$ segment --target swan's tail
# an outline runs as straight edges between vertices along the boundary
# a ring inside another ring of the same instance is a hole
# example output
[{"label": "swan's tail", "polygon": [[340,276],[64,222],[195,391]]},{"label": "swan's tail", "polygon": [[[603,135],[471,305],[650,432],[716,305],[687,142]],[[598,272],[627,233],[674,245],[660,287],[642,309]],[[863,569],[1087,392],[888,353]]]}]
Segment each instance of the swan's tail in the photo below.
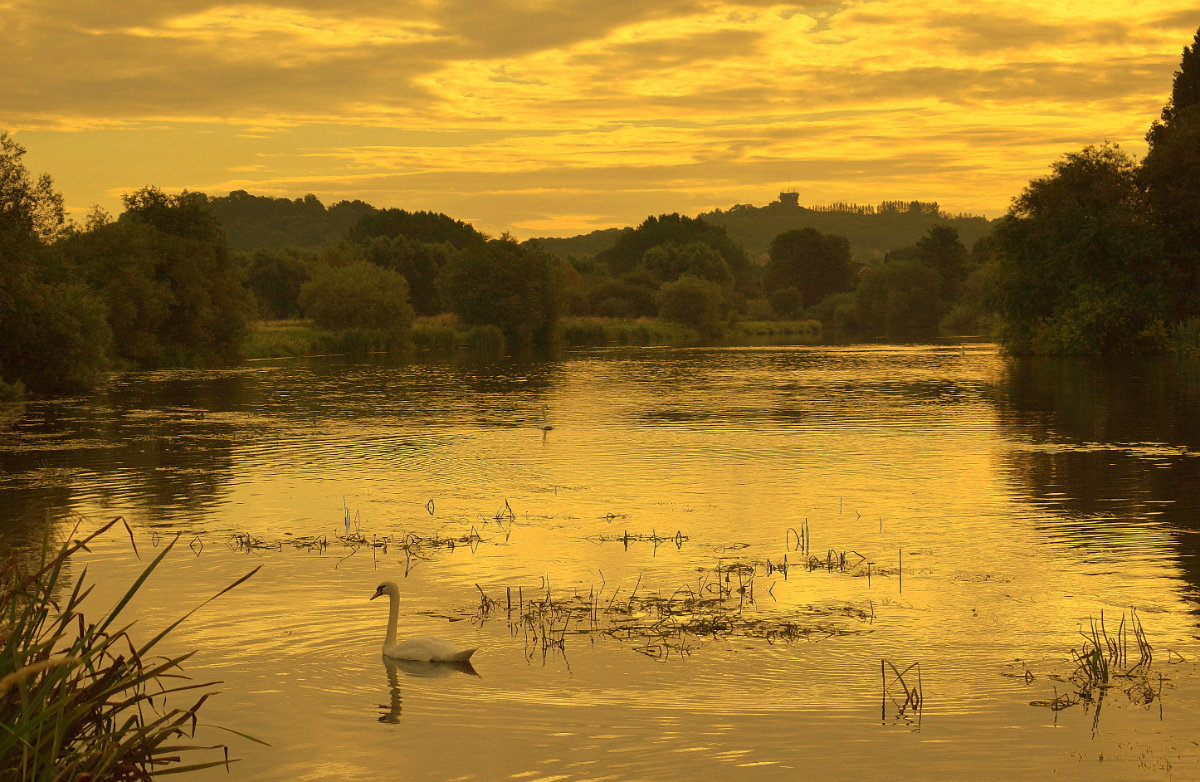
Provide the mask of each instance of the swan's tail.
[{"label": "swan's tail", "polygon": [[448,659],[449,661],[458,662],[467,662],[478,648],[473,648],[458,652]]}]

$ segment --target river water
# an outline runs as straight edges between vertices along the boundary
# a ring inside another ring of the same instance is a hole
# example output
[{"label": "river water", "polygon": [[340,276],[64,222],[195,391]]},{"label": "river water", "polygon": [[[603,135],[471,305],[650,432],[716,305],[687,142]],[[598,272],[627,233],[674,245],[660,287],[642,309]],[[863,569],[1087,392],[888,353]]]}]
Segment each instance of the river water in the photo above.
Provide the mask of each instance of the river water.
[{"label": "river water", "polygon": [[[48,517],[58,537],[121,515],[131,527],[140,560],[122,527],[73,564],[72,574],[97,582],[96,606],[113,601],[164,546],[175,546],[134,602],[135,632],[150,635],[257,565],[257,575],[199,611],[170,636],[168,651],[198,650],[187,672],[221,691],[201,711],[202,722],[250,733],[270,746],[204,727],[198,739],[229,744],[237,779],[573,780],[790,779],[817,773],[909,779],[1200,779],[1200,374],[1195,366],[1163,361],[1110,364],[1006,359],[993,346],[644,349],[579,353],[548,363],[352,363],[336,359],[263,362],[232,370],[136,373],[116,376],[100,394],[10,410],[0,438],[0,533],[7,548],[30,550]],[[439,635],[476,651],[473,672],[426,665],[386,666],[380,654],[388,605],[368,599],[386,579],[401,586],[400,636]],[[1140,620],[1154,660],[1089,692],[1072,679],[1074,656],[1100,618],[1112,639],[1126,621],[1127,670],[1140,658],[1128,628]],[[193,778],[229,778],[220,768]]]}]

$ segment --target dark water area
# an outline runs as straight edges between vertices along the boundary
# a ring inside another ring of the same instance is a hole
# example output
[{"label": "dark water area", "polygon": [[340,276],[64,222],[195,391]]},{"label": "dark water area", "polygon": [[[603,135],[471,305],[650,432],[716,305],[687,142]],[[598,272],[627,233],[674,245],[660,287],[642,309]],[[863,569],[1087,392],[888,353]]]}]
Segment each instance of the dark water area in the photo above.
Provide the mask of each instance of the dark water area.
[{"label": "dark water area", "polygon": [[[201,716],[270,741],[266,748],[213,732],[206,739],[232,743],[238,778],[578,779],[793,778],[813,770],[901,779],[1200,779],[1200,367],[1169,360],[1110,362],[1013,359],[986,345],[604,350],[571,354],[556,362],[394,364],[323,359],[256,363],[232,370],[125,373],[94,395],[7,409],[0,430],[0,545],[26,555],[36,550],[48,518],[54,536],[119,515],[128,520],[142,560],[120,533],[74,566],[97,581],[97,600],[120,593],[151,552],[178,536],[175,548],[134,606],[140,626],[159,627],[257,564],[258,575],[182,625],[173,642],[197,651],[193,674],[226,682]],[[1095,697],[1055,711],[1044,704],[1072,690],[1072,655],[1092,621],[1133,621],[1133,610],[1154,647],[1154,663]],[[381,663],[384,610],[368,599],[382,579],[400,583],[402,635],[440,635],[476,647],[475,674]],[[548,646],[500,605],[552,592],[563,606],[594,600],[592,609],[553,624],[559,643]],[[883,662],[921,665],[923,707],[906,708],[880,689]],[[681,604],[681,595],[702,595],[710,602],[661,618],[655,606]],[[499,599],[490,612],[481,610],[481,595]],[[328,546],[295,545],[320,536]]]},{"label": "dark water area", "polygon": [[1051,511],[1045,533],[1100,551],[1119,545],[1131,526],[1156,530],[1167,537],[1169,546],[1190,586],[1193,603],[1200,592],[1200,364],[1166,359],[1128,360],[1034,359],[1009,359],[995,393],[999,432],[1015,443],[1029,445],[1028,450],[1013,449],[1005,463],[1029,500]]}]

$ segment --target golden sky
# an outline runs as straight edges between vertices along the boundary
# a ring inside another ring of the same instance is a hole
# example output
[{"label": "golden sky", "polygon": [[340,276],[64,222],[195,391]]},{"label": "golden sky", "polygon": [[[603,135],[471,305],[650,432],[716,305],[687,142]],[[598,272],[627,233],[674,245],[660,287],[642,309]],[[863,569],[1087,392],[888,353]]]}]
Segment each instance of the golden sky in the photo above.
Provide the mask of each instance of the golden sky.
[{"label": "golden sky", "polygon": [[798,190],[802,204],[932,199],[948,210],[1001,215],[1014,195],[1062,154],[1108,139],[1141,156],[1144,133],[1169,95],[1172,75],[1200,22],[1195,0],[1008,1],[878,0],[792,3],[703,0],[269,0],[259,2],[0,0],[0,125],[28,148],[27,167],[51,174],[74,212],[98,204],[119,213],[121,194],[146,185],[224,194],[233,189],[291,198],[314,192],[325,203],[358,197],[377,206],[442,211],[492,234],[567,235],[640,222],[646,215],[768,203],[783,189]]}]

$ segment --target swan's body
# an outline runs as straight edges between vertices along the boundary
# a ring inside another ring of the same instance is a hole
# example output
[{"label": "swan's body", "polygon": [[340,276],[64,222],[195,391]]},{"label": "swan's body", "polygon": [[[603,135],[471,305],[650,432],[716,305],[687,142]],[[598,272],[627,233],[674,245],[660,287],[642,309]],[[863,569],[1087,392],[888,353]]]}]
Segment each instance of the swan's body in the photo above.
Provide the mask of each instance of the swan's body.
[{"label": "swan's body", "polygon": [[389,618],[382,653],[386,657],[402,660],[425,662],[464,662],[469,660],[475,649],[461,649],[445,639],[428,636],[411,638],[397,643],[397,628],[399,608],[399,590],[397,584],[389,581],[379,585],[371,600],[386,594],[389,599]]}]

